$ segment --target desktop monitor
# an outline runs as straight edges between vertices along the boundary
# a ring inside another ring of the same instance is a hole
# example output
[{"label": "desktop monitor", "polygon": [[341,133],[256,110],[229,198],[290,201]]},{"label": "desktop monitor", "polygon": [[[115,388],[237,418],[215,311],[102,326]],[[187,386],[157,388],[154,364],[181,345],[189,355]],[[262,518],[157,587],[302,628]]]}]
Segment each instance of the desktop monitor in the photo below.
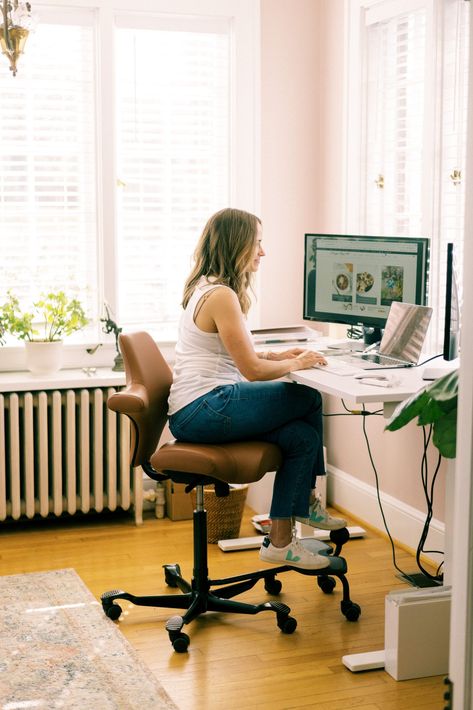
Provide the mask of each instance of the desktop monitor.
[{"label": "desktop monitor", "polygon": [[426,306],[427,296],[429,257],[429,239],[422,237],[386,237],[322,234],[305,234],[304,276],[304,303],[303,318],[307,320],[345,324],[349,326],[362,326],[365,344],[379,341],[393,300]]},{"label": "desktop monitor", "polygon": [[444,335],[443,350],[443,360],[448,361],[457,359],[459,351],[460,319],[460,312],[459,293],[455,262],[454,246],[453,243],[447,243],[447,259],[446,282],[445,305]]}]

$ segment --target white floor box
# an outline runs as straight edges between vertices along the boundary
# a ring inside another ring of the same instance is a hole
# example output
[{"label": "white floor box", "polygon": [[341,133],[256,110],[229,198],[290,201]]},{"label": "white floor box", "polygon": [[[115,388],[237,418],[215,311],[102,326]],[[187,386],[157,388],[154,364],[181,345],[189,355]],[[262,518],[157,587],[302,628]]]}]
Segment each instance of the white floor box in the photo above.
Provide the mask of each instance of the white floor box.
[{"label": "white floor box", "polygon": [[389,593],[385,600],[385,670],[396,680],[404,680],[448,673],[450,612],[451,592],[450,587],[437,587],[435,588],[398,591]]}]

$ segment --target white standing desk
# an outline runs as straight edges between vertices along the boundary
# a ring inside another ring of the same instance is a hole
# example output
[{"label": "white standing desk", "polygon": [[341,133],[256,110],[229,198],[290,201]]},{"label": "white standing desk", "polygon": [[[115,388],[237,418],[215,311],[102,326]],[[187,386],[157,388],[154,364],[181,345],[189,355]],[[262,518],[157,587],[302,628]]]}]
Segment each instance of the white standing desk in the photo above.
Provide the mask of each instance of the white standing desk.
[{"label": "white standing desk", "polygon": [[[391,387],[384,387],[364,384],[353,376],[342,376],[327,372],[317,368],[296,371],[290,374],[289,378],[294,381],[317,389],[322,393],[345,399],[356,404],[383,403],[385,416],[389,417],[398,403],[408,398],[428,383],[422,379],[423,367],[382,369],[380,373],[392,376],[399,380],[399,384]],[[367,376],[372,372],[374,371],[365,371]]]},{"label": "white standing desk", "polygon": [[[409,368],[402,368],[382,370],[381,372],[395,376],[400,382],[393,387],[383,387],[364,384],[353,376],[342,376],[329,373],[317,368],[301,370],[289,374],[289,378],[293,381],[318,389],[322,393],[332,395],[356,404],[382,403],[384,408],[384,416],[389,418],[398,403],[408,398],[429,383],[422,380],[423,366]],[[355,654],[343,657],[344,663],[351,671],[360,671],[385,667],[385,649],[378,651]],[[453,498],[454,473],[452,464],[448,469],[446,497],[447,499],[445,528],[449,527],[451,515],[451,502]],[[447,561],[450,553],[448,535],[446,539],[444,584],[448,584],[446,577],[448,566]],[[318,349],[315,342],[313,349]]]}]

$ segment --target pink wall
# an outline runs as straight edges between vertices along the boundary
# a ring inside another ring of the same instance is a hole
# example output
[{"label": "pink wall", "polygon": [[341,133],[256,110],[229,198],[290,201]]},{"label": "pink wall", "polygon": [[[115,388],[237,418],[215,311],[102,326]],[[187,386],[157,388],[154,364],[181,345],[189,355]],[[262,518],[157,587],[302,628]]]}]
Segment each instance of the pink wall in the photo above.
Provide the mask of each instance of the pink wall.
[{"label": "pink wall", "polygon": [[320,207],[320,190],[321,120],[317,81],[320,70],[320,51],[316,40],[320,19],[319,3],[308,0],[261,0],[262,47],[261,62],[261,132],[262,154],[261,197],[264,243],[267,254],[261,272],[261,295],[259,300],[262,328],[293,323],[301,320],[303,279],[302,274],[303,255],[302,246],[304,232],[317,227]]}]

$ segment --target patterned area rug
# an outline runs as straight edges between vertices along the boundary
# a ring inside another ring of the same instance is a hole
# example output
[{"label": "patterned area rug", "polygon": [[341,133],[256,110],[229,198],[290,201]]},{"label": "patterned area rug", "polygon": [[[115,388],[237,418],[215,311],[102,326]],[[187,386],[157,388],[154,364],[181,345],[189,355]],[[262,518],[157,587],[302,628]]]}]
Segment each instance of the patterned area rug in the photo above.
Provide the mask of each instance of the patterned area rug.
[{"label": "patterned area rug", "polygon": [[0,710],[48,710],[59,708],[70,710],[175,710],[176,706],[149,670],[138,659],[132,647],[110,620],[104,615],[100,604],[93,596],[73,569],[65,569],[55,571],[0,577]]}]

